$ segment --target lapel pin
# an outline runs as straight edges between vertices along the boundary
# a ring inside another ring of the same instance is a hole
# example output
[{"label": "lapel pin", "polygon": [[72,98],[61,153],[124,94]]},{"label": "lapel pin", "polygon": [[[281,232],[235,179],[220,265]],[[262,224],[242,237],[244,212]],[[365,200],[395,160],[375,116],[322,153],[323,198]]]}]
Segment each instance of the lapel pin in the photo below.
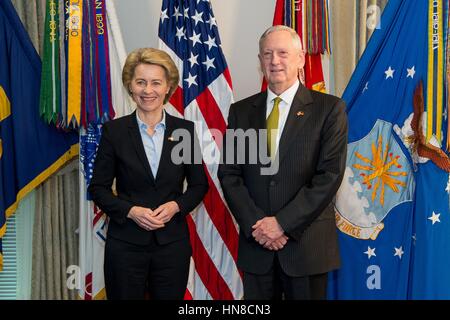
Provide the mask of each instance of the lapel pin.
[{"label": "lapel pin", "polygon": [[170,141],[174,141],[174,138],[171,136],[169,136],[168,139]]},{"label": "lapel pin", "polygon": [[304,112],[303,111],[299,111],[298,113],[297,111],[297,116],[304,116]]}]

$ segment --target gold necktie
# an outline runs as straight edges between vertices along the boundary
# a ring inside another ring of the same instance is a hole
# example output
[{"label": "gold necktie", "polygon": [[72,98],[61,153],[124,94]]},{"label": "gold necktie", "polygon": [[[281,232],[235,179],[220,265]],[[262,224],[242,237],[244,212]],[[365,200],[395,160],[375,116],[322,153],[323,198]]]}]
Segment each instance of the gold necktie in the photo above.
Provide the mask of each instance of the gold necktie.
[{"label": "gold necktie", "polygon": [[[278,127],[279,113],[279,103],[283,100],[279,97],[277,97],[273,99],[274,103],[273,108],[268,118],[267,119],[267,136],[268,146],[269,156],[273,159],[275,155],[276,147],[276,140]],[[274,136],[274,141],[272,141],[272,133],[271,135],[272,130],[276,130],[274,132],[273,138]]]}]

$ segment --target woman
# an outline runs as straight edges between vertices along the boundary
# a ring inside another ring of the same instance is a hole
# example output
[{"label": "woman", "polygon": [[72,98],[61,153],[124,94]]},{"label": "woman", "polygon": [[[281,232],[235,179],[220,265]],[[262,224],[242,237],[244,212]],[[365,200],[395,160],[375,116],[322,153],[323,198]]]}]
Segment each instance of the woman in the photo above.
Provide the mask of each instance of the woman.
[{"label": "woman", "polygon": [[[169,55],[160,50],[148,48],[134,50],[127,58],[122,75],[122,81],[137,106],[137,110],[130,115],[108,122],[103,126],[101,139],[96,158],[93,176],[88,190],[94,201],[110,218],[106,242],[104,267],[106,291],[108,299],[144,299],[147,285],[151,299],[182,299],[186,288],[188,276],[191,251],[186,215],[200,203],[208,188],[208,184],[201,161],[194,163],[194,155],[200,153],[193,122],[170,116],[163,107],[177,87],[179,79],[178,70]],[[192,149],[185,154],[192,154],[192,158],[180,163],[172,160],[180,153],[175,151],[172,159],[172,150],[178,143],[172,135],[175,129],[183,129],[191,138],[187,145]],[[115,178],[117,195],[110,189]],[[183,183],[186,178],[188,188],[183,193]]]}]

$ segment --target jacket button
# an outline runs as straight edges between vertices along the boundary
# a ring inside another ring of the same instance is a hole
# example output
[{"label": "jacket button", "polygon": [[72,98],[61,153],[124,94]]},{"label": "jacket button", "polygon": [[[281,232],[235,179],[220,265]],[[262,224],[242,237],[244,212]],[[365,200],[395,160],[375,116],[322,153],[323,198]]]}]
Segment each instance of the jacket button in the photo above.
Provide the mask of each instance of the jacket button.
[{"label": "jacket button", "polygon": [[276,184],[276,181],[272,180],[270,182],[270,186],[272,187],[276,186],[277,182]]}]

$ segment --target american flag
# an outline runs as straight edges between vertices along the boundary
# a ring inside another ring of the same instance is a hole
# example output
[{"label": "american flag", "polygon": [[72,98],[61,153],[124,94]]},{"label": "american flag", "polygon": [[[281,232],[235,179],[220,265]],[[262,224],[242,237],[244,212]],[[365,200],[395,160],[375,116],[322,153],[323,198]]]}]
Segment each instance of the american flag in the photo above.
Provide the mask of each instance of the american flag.
[{"label": "american flag", "polygon": [[228,113],[230,105],[233,101],[231,77],[221,47],[217,24],[209,0],[163,0],[159,28],[159,47],[169,53],[177,65],[180,73],[180,83],[166,110],[170,113],[194,121],[202,149],[205,169],[208,177],[210,188],[202,203],[187,217],[193,251],[186,299],[241,299],[243,295],[242,276],[237,268],[238,228],[225,202],[217,175],[221,139],[215,139],[225,132]]}]

